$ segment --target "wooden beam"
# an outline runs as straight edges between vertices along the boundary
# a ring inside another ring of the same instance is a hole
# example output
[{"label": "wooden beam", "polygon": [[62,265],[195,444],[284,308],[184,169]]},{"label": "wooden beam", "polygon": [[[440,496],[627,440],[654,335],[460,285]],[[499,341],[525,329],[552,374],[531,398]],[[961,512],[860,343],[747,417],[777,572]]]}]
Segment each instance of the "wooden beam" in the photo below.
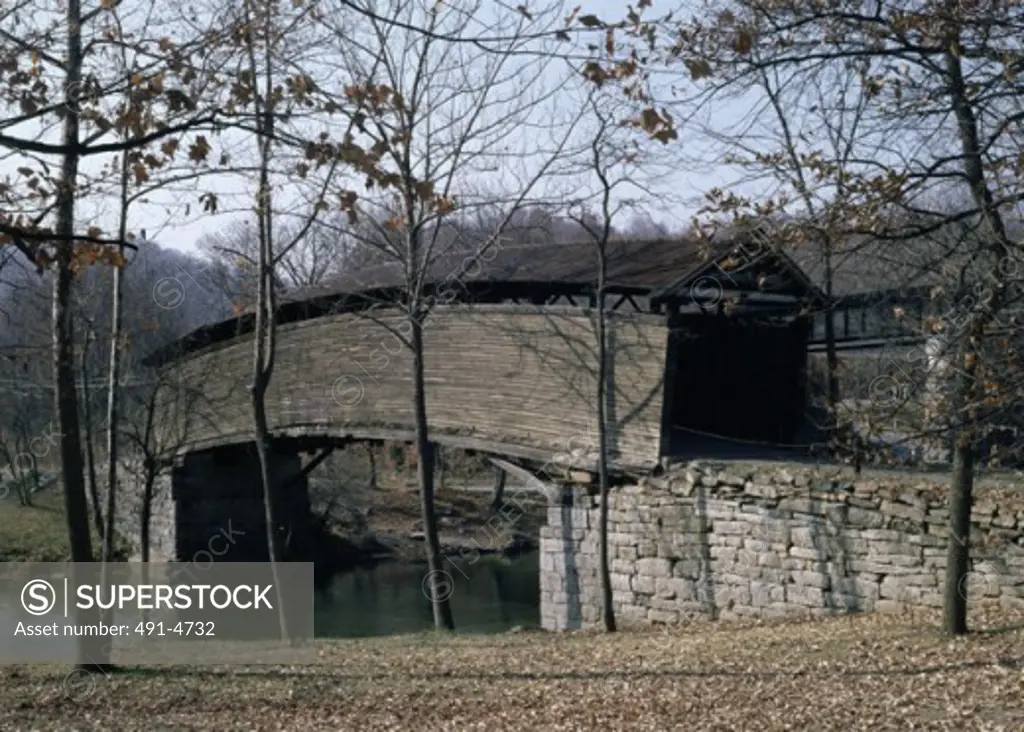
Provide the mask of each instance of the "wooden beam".
[{"label": "wooden beam", "polygon": [[597,482],[597,473],[582,469],[576,469],[568,468],[564,466],[554,465],[544,471],[551,475],[556,475],[560,481],[582,485],[589,485]]},{"label": "wooden beam", "polygon": [[633,298],[632,294],[625,294],[624,297],[624,302],[621,304],[624,306],[627,304],[633,308],[630,312],[640,312],[639,307],[637,303]]},{"label": "wooden beam", "polygon": [[516,478],[525,485],[541,492],[550,502],[554,503],[560,499],[561,492],[558,486],[547,483],[539,479],[535,474],[524,468],[508,461],[492,457],[490,460],[492,464]]},{"label": "wooden beam", "polygon": [[282,489],[286,490],[290,488],[307,476],[327,458],[334,450],[334,446],[330,446],[324,449],[305,466],[299,471],[288,478],[283,485]]}]

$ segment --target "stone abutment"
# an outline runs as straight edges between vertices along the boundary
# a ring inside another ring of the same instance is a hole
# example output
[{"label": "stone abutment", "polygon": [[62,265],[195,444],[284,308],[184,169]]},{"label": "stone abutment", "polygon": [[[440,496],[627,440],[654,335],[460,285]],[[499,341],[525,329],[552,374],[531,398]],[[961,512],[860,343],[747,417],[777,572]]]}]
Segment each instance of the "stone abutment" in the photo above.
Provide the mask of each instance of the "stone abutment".
[{"label": "stone abutment", "polygon": [[[266,527],[260,464],[253,443],[246,443],[187,454],[173,466],[158,476],[154,487],[150,523],[151,561],[220,561],[247,562],[267,560]],[[300,453],[272,451],[270,457],[272,479],[279,486],[277,508],[281,534],[287,548],[287,558],[295,562],[311,560],[311,518],[307,479],[301,474],[302,462]],[[120,534],[130,543],[135,559],[140,553],[143,481],[132,477],[128,469],[121,495],[117,521]]]},{"label": "stone abutment", "polygon": [[[855,475],[846,469],[774,464],[695,463],[671,468],[665,474],[613,489],[609,505],[609,556],[616,618],[622,623],[675,623],[693,619],[765,618],[942,606],[948,531],[948,476],[889,472]],[[598,496],[575,495],[571,506],[552,505],[540,541],[542,626],[552,630],[576,629],[600,622]],[[1008,606],[1024,606],[1024,481],[984,479],[976,486],[971,537],[972,570],[960,583],[970,598],[990,598]]]}]

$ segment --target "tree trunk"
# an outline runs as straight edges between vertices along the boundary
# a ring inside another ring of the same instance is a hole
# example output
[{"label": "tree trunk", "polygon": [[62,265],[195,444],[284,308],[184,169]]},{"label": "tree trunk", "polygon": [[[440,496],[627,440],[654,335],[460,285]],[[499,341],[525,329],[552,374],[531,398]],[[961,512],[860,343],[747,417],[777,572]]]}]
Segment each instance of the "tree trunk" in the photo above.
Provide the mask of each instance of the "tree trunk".
[{"label": "tree trunk", "polygon": [[[830,446],[834,457],[840,457],[845,447],[856,451],[855,426],[850,422],[840,423],[839,414],[840,395],[838,373],[838,359],[835,334],[834,311],[832,304],[833,292],[832,242],[830,237],[824,246],[825,274],[824,290],[827,300],[825,326],[827,385],[827,400],[828,404],[827,423],[825,427],[826,441]],[[854,459],[855,472],[860,472],[860,456],[855,452]]]},{"label": "tree trunk", "polygon": [[948,635],[962,635],[967,633],[967,579],[969,571],[969,543],[974,473],[974,448],[966,430],[961,430],[956,439],[950,498],[950,535],[947,545],[947,561],[944,597],[944,629]]},{"label": "tree trunk", "polygon": [[[93,508],[94,520],[101,549],[101,572],[99,580],[102,587],[107,587],[109,574],[107,565],[108,559],[106,552],[108,536],[112,547],[112,524],[109,515],[105,524],[102,509],[97,477],[91,402],[90,373],[88,367],[88,360],[92,342],[93,330],[91,322],[84,338],[80,372],[82,381],[82,408],[84,424],[85,451],[88,480],[88,488]],[[112,607],[100,610],[100,621],[105,625],[113,624],[114,615]],[[108,495],[112,492],[108,486]]]},{"label": "tree trunk", "polygon": [[[253,382],[251,391],[255,433],[255,444],[259,461],[262,485],[268,556],[278,604],[281,637],[286,640],[289,636],[288,626],[278,574],[278,563],[282,561],[283,551],[279,521],[277,514],[277,492],[274,477],[270,468],[270,436],[265,404],[265,397],[272,371],[274,318],[273,305],[267,284],[267,276],[261,276],[259,288],[254,349]],[[261,232],[261,237],[269,235],[269,230]],[[271,261],[270,256],[263,256],[264,261]],[[265,241],[261,248],[265,253],[266,247]]]},{"label": "tree trunk", "polygon": [[[144,483],[142,501],[140,534],[143,570],[148,578],[148,566],[151,548],[150,530],[155,484],[158,476],[159,464],[154,456],[159,450],[153,443],[153,434],[154,422],[157,415],[157,397],[160,384],[158,379],[158,384],[153,388],[147,400],[144,425],[142,435],[138,445],[143,454]],[[175,556],[171,556],[172,562],[179,559]]]},{"label": "tree trunk", "polygon": [[608,476],[607,455],[608,450],[607,439],[606,390],[607,384],[606,317],[604,309],[604,257],[602,251],[597,299],[598,370],[597,379],[597,399],[599,451],[598,460],[599,484],[601,501],[599,516],[600,554],[600,570],[602,590],[602,614],[605,630],[614,633],[617,629],[614,613],[608,547],[609,480]]},{"label": "tree trunk", "polygon": [[603,167],[600,140],[608,123],[595,105],[594,110],[601,122],[599,136],[592,145],[594,169],[602,185],[602,203],[603,225],[600,235],[590,229],[596,247],[597,265],[597,277],[594,302],[596,309],[597,341],[597,382],[596,386],[598,445],[598,471],[600,500],[599,519],[599,567],[602,595],[602,617],[606,632],[616,632],[617,628],[614,612],[613,597],[610,575],[608,539],[608,521],[610,490],[608,468],[608,454],[609,450],[607,422],[608,385],[607,313],[605,307],[607,276],[607,245],[612,234],[612,223],[613,211],[611,205],[612,186]]},{"label": "tree trunk", "polygon": [[252,402],[256,436],[255,444],[260,464],[261,479],[263,486],[268,558],[277,595],[282,638],[288,638],[288,626],[284,611],[277,566],[283,559],[284,554],[281,528],[277,510],[278,506],[276,483],[270,469],[270,439],[265,407],[266,378],[263,373],[257,371]]},{"label": "tree trunk", "polygon": [[33,488],[30,474],[18,476],[15,480],[20,505],[27,507],[32,506],[31,497]]},{"label": "tree trunk", "polygon": [[[1008,277],[1004,267],[996,266],[988,276],[994,283],[987,307],[974,317],[964,344],[960,349],[958,400],[956,416],[963,421],[955,436],[953,481],[950,499],[950,535],[948,545],[944,603],[946,632],[952,635],[966,634],[967,589],[965,585],[969,564],[969,538],[975,456],[974,438],[978,435],[977,410],[983,395],[978,387],[976,375],[981,354],[977,352],[985,338],[986,328],[1002,305]],[[964,175],[970,186],[973,199],[982,214],[988,248],[999,262],[1004,262],[1009,254],[1011,245],[1001,214],[986,180],[982,162],[983,148],[980,139],[979,126],[963,74],[960,57],[954,50],[959,44],[959,29],[954,26],[953,37],[947,40],[945,56],[949,95],[958,124]]]},{"label": "tree trunk", "polygon": [[[110,562],[113,556],[118,483],[117,479],[118,441],[118,399],[120,376],[120,345],[122,325],[122,270],[120,266],[115,266],[113,272],[111,325],[108,382],[107,419],[107,504],[106,508],[107,530],[104,536],[103,561]],[[127,152],[121,157],[121,212],[119,230],[119,240],[123,242],[127,234],[128,179]],[[123,256],[124,248],[122,243],[119,247],[119,253]]]},{"label": "tree trunk", "polygon": [[[265,397],[272,373],[273,357],[274,305],[267,286],[267,276],[261,276],[259,288],[254,345],[253,380],[251,391],[255,438],[255,445],[259,461],[262,486],[268,557],[276,595],[280,629],[282,639],[288,639],[290,634],[279,580],[278,563],[282,561],[284,552],[278,515],[277,484],[270,468],[270,454],[271,442],[266,412]],[[261,215],[261,264],[265,274],[269,267],[264,263],[272,260],[266,254],[268,246],[264,237],[269,235],[269,227],[264,229]]]},{"label": "tree trunk", "polygon": [[[274,371],[276,339],[276,309],[274,271],[275,260],[273,242],[272,189],[270,183],[271,140],[274,130],[271,54],[269,45],[265,52],[263,72],[258,71],[253,43],[251,37],[248,47],[250,68],[254,81],[262,76],[265,87],[255,100],[257,138],[260,166],[256,208],[258,220],[259,250],[259,265],[253,359],[253,380],[251,388],[255,444],[260,465],[268,555],[278,606],[278,616],[282,640],[291,637],[279,579],[278,565],[284,555],[277,511],[277,484],[270,468],[271,444],[265,399]],[[264,15],[264,39],[269,44],[273,34],[272,15],[268,10]],[[254,23],[249,2],[244,2],[246,23]]]},{"label": "tree trunk", "polygon": [[498,466],[494,466],[494,483],[490,508],[493,512],[497,512],[503,506],[503,498],[506,481],[506,472]]},{"label": "tree trunk", "polygon": [[154,470],[146,465],[145,472],[143,497],[141,509],[140,541],[141,545],[141,562],[147,565],[150,561],[151,547],[150,529],[151,525],[152,507],[156,475]]},{"label": "tree trunk", "polygon": [[82,382],[82,408],[85,431],[85,451],[88,479],[88,490],[93,509],[93,518],[97,533],[98,540],[102,542],[105,536],[105,530],[97,479],[93,438],[91,407],[90,403],[91,395],[89,384],[88,356],[92,340],[91,335],[91,328],[86,332],[80,364],[80,374]]},{"label": "tree trunk", "polygon": [[[76,562],[90,562],[93,558],[88,522],[88,513],[84,482],[77,403],[73,369],[72,313],[70,307],[70,298],[73,276],[71,270],[74,229],[74,190],[76,185],[78,161],[75,154],[68,152],[63,157],[61,183],[57,190],[57,270],[53,282],[53,358],[55,387],[55,409],[59,423],[61,467],[72,560]],[[80,9],[79,0],[69,0],[67,8],[68,36],[68,86],[77,88],[80,78],[81,66]],[[66,146],[78,145],[78,118],[70,104],[64,122],[63,141]]]},{"label": "tree trunk", "polygon": [[[56,275],[53,280],[53,363],[55,387],[55,407],[60,435],[61,474],[72,561],[76,563],[92,562],[93,558],[83,466],[77,396],[74,378],[73,332],[70,299],[73,276],[72,269],[76,187],[78,166],[79,120],[74,103],[65,106],[62,142],[67,149],[62,159],[60,184],[56,187]],[[80,0],[68,0],[65,17],[67,28],[66,89],[76,90],[80,88],[82,63],[81,18]],[[78,667],[87,670],[102,670],[106,666],[100,639],[96,637],[83,637],[78,640]],[[80,624],[93,624],[99,619],[95,610],[77,610],[76,621]]]},{"label": "tree trunk", "polygon": [[446,468],[444,449],[439,445],[435,445],[436,468],[437,480],[437,491],[445,491]]},{"label": "tree trunk", "polygon": [[[141,552],[141,585],[149,585],[150,570],[149,566],[150,558],[150,530],[152,510],[152,504],[156,475],[155,467],[147,464],[145,470],[140,532]],[[150,610],[142,609],[142,622],[148,622],[150,617]]]},{"label": "tree trunk", "polygon": [[38,461],[32,460],[29,472],[29,480],[24,489],[23,502],[25,506],[33,506],[33,494],[40,488],[41,480],[39,470]]},{"label": "tree trunk", "polygon": [[[119,265],[113,268],[112,303],[106,418],[107,466],[106,525],[102,537],[103,541],[101,575],[101,584],[107,586],[110,571],[109,564],[113,561],[116,526],[116,513],[118,485],[117,478],[117,412],[119,385],[119,350],[121,329],[122,271]],[[127,234],[128,180],[127,152],[121,155],[121,205],[119,231],[119,240],[123,242]],[[103,611],[103,624],[114,624],[113,609]],[[89,434],[90,454],[90,465],[92,466],[91,449],[91,430]],[[145,571],[144,583],[148,582],[148,562]],[[91,466],[91,480],[95,481],[95,471]],[[119,253],[123,255],[123,244],[119,244]]]},{"label": "tree trunk", "polygon": [[[419,485],[428,574],[432,578],[439,578],[441,570],[441,555],[434,501],[434,444],[429,443],[425,392],[422,326],[418,323],[414,323],[411,334],[413,363],[415,428]],[[448,595],[441,591],[438,581],[429,582],[435,629],[454,630],[454,623]]]}]

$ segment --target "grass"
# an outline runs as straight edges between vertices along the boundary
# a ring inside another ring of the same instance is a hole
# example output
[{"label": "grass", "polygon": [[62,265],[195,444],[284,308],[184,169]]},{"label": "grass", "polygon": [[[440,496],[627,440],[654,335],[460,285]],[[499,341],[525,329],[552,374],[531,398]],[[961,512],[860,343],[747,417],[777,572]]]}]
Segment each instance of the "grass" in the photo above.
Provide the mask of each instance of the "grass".
[{"label": "grass", "polygon": [[795,622],[708,625],[631,631],[608,635],[586,632],[558,634],[538,633],[453,637],[424,634],[372,639],[320,641],[318,664],[304,667],[177,667],[128,671],[111,676],[69,677],[67,667],[25,667],[9,670],[0,685],[0,729],[9,730],[511,730],[837,730],[1024,730],[1024,613],[1012,614],[984,607],[972,609],[972,623],[981,631],[955,641],[939,635],[936,614],[856,616]]},{"label": "grass", "polygon": [[[70,548],[62,488],[59,482],[33,495],[33,506],[22,506],[13,491],[0,501],[0,562],[59,562],[70,561]],[[92,532],[93,555],[99,560],[101,545],[94,529],[91,513],[89,527]],[[127,558],[127,546],[119,540],[115,544],[115,559]]]},{"label": "grass", "polygon": [[22,506],[13,491],[0,501],[0,561],[9,562],[35,561],[40,562],[62,562],[71,558],[62,495],[59,486],[55,485],[33,496],[35,506]]}]

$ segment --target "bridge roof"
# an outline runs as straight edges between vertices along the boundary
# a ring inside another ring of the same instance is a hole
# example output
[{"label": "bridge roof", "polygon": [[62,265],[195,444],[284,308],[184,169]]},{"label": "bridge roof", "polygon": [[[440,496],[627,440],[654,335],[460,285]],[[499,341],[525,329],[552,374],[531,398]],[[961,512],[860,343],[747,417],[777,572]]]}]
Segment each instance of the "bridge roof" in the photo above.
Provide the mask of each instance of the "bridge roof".
[{"label": "bridge roof", "polygon": [[[472,261],[478,250],[465,248],[442,251],[432,257],[423,284],[433,286],[450,283],[541,285],[594,286],[598,271],[595,245],[591,242],[545,243],[539,244],[495,244],[482,252],[478,262]],[[697,269],[708,260],[724,253],[729,246],[723,243],[703,245],[694,238],[675,237],[652,239],[614,239],[609,242],[606,254],[608,287],[649,292],[671,285]],[[367,293],[378,290],[403,288],[405,284],[404,264],[393,262],[345,272],[325,280],[318,285],[297,290],[285,296],[282,300],[301,301],[332,295]]]},{"label": "bridge roof", "polygon": [[[599,270],[594,242],[547,243],[539,244],[496,244],[486,250],[452,249],[434,254],[422,283],[427,293],[446,284],[483,294],[500,286],[505,294],[527,297],[532,293],[575,294],[594,286]],[[652,301],[666,302],[689,298],[689,283],[737,248],[739,241],[735,236],[721,236],[705,241],[694,236],[650,239],[612,239],[606,249],[606,285],[611,292],[651,297]],[[384,302],[394,302],[394,293],[405,290],[405,275],[402,263],[396,262],[346,271],[314,286],[297,289],[279,296],[278,322],[283,323]],[[217,341],[240,335],[253,329],[253,306],[235,317],[200,328],[148,356],[145,363],[160,364]],[[792,261],[782,253],[775,252],[774,270],[782,266],[797,289],[808,295],[820,294]]]}]

